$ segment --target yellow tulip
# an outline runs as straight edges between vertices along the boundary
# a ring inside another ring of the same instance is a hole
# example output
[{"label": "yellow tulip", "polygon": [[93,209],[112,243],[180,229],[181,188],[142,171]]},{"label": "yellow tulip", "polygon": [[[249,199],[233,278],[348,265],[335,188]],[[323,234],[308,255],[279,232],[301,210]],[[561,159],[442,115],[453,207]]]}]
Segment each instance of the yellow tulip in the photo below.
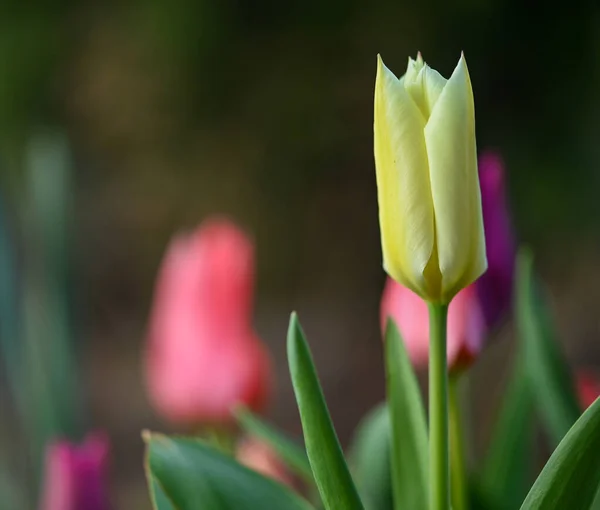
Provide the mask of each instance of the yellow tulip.
[{"label": "yellow tulip", "polygon": [[477,279],[487,268],[480,192],[477,168],[473,93],[466,63],[463,55],[448,81],[424,63],[420,53],[416,60],[409,59],[406,75],[399,79],[387,68],[379,56],[375,92],[374,131],[374,146],[384,270],[395,280],[417,293],[425,300],[436,303],[448,303],[457,292]]}]

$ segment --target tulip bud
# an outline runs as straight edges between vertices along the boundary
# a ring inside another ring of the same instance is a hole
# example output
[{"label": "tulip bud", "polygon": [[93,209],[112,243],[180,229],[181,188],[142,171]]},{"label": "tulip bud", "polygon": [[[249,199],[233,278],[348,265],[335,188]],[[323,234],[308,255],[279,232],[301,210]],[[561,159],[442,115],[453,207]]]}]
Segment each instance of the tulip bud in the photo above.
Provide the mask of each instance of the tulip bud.
[{"label": "tulip bud", "polygon": [[290,487],[293,487],[293,483],[282,461],[269,445],[262,441],[254,437],[245,437],[238,445],[236,449],[236,457],[239,462],[249,468],[263,475]]},{"label": "tulip bud", "polygon": [[488,260],[488,269],[476,283],[477,290],[488,328],[494,328],[510,308],[512,295],[515,264],[516,244],[513,233],[506,200],[504,169],[500,156],[492,152],[486,152],[479,159],[479,178],[481,187],[483,218],[485,230],[486,249]]},{"label": "tulip bud", "polygon": [[587,372],[579,372],[576,376],[576,386],[581,406],[583,410],[584,410],[591,406],[600,395],[600,379]]},{"label": "tulip bud", "polygon": [[206,222],[191,234],[178,236],[169,247],[158,276],[149,326],[146,371],[147,386],[151,400],[157,410],[172,422],[193,426],[200,424],[224,424],[232,421],[231,410],[236,404],[242,404],[256,411],[260,411],[265,403],[269,386],[270,366],[268,355],[263,345],[254,333],[251,322],[254,272],[254,249],[252,243],[241,230],[229,221],[219,219]]},{"label": "tulip bud", "polygon": [[474,105],[470,79],[463,55],[448,81],[424,63],[420,55],[416,61],[410,59],[406,73],[400,80],[388,69],[379,57],[375,89],[374,144],[381,234],[384,269],[390,276],[428,301],[448,304],[457,292],[477,279],[485,270],[487,265],[476,155]]},{"label": "tulip bud", "polygon": [[[414,366],[418,368],[427,368],[429,353],[429,325],[427,304],[417,294],[388,277],[383,294],[381,304],[381,327],[384,332],[388,318],[394,320],[403,338],[409,356]],[[460,291],[450,303],[448,312],[447,333],[447,357],[449,370],[454,372],[464,370],[474,361],[481,350],[486,331],[483,315],[478,301],[476,289],[471,285]]]},{"label": "tulip bud", "polygon": [[77,446],[64,441],[57,441],[47,446],[44,479],[40,510],[106,510],[110,508],[106,482],[108,454],[109,447],[108,440],[102,435],[89,435],[82,445]]}]

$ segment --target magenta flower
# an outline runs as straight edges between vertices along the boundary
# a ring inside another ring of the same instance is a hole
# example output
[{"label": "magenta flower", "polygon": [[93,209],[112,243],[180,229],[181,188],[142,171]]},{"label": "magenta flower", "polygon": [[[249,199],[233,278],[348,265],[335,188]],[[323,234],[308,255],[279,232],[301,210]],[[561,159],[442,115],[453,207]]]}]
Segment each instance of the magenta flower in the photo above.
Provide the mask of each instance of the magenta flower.
[{"label": "magenta flower", "polygon": [[494,152],[486,152],[479,159],[479,178],[481,191],[488,269],[475,283],[488,329],[493,328],[506,314],[510,308],[513,288],[516,246],[506,201],[504,168],[500,156]]},{"label": "magenta flower", "polygon": [[109,441],[103,434],[90,434],[81,445],[75,445],[66,441],[56,441],[48,445],[46,452],[44,479],[40,510],[109,510],[110,506],[106,482],[109,451]]},{"label": "magenta flower", "polygon": [[261,410],[265,403],[270,384],[270,365],[268,353],[254,332],[251,321],[253,298],[254,272],[254,247],[251,241],[235,224],[223,219],[212,219],[204,223],[193,232],[175,237],[168,249],[158,276],[149,324],[146,364],[146,380],[150,398],[157,411],[174,423],[193,426],[205,423],[224,424],[231,422],[231,410],[238,403],[255,410]]}]

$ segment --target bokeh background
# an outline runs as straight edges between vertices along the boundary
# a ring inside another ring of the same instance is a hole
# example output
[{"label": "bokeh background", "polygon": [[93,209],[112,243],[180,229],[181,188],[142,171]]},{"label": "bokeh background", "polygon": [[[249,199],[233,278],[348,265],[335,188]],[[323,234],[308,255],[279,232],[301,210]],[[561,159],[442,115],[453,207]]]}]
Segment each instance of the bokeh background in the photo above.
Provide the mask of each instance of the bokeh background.
[{"label": "bokeh background", "polygon": [[[478,147],[500,150],[506,164],[511,207],[518,238],[534,247],[537,265],[549,288],[566,352],[574,365],[594,367],[600,359],[600,200],[600,5],[592,1],[573,1],[540,9],[534,2],[474,0],[405,2],[223,0],[73,1],[5,0],[0,8],[0,216],[2,227],[0,340],[3,346],[0,440],[0,484],[19,502],[19,487],[31,492],[37,483],[32,461],[24,452],[42,450],[30,437],[59,430],[74,436],[89,428],[106,429],[113,443],[111,486],[117,509],[149,508],[142,466],[142,428],[172,430],[150,409],[144,389],[141,361],[155,274],[168,241],[179,230],[193,227],[210,213],[225,213],[245,227],[257,242],[258,266],[255,325],[275,359],[277,382],[269,417],[293,435],[301,433],[285,361],[285,334],[290,310],[297,310],[304,324],[342,442],[346,443],[360,416],[384,397],[378,310],[384,275],[381,266],[372,142],[373,90],[377,52],[398,75],[419,49],[429,63],[448,77],[464,50],[475,90]],[[512,324],[509,320],[474,369],[472,434],[483,451],[510,354]],[[22,409],[22,380],[27,378],[34,409]],[[23,427],[24,414],[34,425]],[[48,363],[58,378],[46,374]]]}]

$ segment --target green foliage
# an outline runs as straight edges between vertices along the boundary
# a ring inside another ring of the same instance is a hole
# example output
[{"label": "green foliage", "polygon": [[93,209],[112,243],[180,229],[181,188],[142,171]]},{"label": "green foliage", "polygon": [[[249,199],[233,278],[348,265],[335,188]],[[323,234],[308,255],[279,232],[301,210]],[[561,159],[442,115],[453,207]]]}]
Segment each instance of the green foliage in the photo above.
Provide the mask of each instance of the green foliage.
[{"label": "green foliage", "polygon": [[244,406],[236,407],[235,416],[242,429],[248,434],[259,438],[269,444],[275,452],[293,472],[303,479],[306,483],[310,484],[314,483],[311,468],[305,450],[299,446],[273,427],[267,423]]},{"label": "green foliage", "polygon": [[551,457],[533,486],[522,506],[521,510],[546,510],[585,509],[589,508],[600,485],[600,421],[600,398],[587,410],[569,431]]},{"label": "green foliage", "polygon": [[529,380],[526,376],[523,363],[518,363],[514,370],[505,395],[500,412],[495,425],[486,459],[482,467],[478,483],[486,501],[495,503],[493,508],[504,510],[511,510],[519,507],[525,496],[529,487],[532,469],[533,409],[533,400],[529,384]]},{"label": "green foliage", "polygon": [[391,463],[390,449],[391,445],[391,435],[390,414],[386,403],[381,403],[366,415],[358,426],[349,451],[349,462],[361,497],[367,510],[390,510],[393,506]]},{"label": "green foliage", "polygon": [[288,362],[302,424],[307,453],[317,487],[326,510],[363,510],[363,506],[349,471],[329,414],[308,346],[295,313],[291,317],[288,332]]},{"label": "green foliage", "polygon": [[553,444],[557,445],[580,415],[580,409],[571,373],[560,347],[547,305],[533,274],[533,256],[528,250],[522,250],[518,255],[516,304],[517,322],[522,355],[525,360],[525,369],[536,404],[536,408],[542,419]]},{"label": "green foliage", "polygon": [[242,466],[234,460],[197,439],[168,437],[163,435],[146,433],[144,437],[147,445],[146,471],[156,510],[255,510],[261,508],[271,508],[281,510],[311,510],[309,504],[282,485]]},{"label": "green foliage", "polygon": [[417,510],[427,508],[428,496],[428,449],[427,424],[419,388],[412,365],[397,327],[391,319],[387,323],[385,343],[386,347],[387,389],[391,428],[391,451],[392,483],[394,498],[394,509],[399,510],[409,508]]}]

